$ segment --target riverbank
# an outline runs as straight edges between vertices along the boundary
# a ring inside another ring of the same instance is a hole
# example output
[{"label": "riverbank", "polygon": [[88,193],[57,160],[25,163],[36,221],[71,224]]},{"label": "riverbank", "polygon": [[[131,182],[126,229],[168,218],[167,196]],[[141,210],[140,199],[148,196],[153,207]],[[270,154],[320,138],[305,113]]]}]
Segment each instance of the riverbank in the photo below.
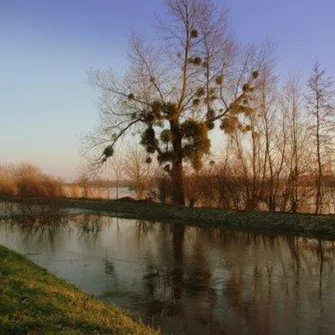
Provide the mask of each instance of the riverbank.
[{"label": "riverbank", "polygon": [[85,209],[115,216],[129,218],[182,224],[194,226],[207,227],[222,227],[259,232],[267,232],[283,234],[291,234],[323,238],[326,239],[335,240],[335,216],[331,215],[318,215],[297,213],[263,212],[253,211],[247,212],[243,211],[212,209],[198,208],[194,208],[156,203],[145,201],[137,201],[128,198],[117,200],[91,200],[63,199],[61,204],[68,208]]},{"label": "riverbank", "polygon": [[[253,232],[263,232],[307,236],[332,240],[335,240],[335,215],[318,215],[298,213],[266,212],[252,211],[248,212],[242,211],[199,208],[193,208],[157,203],[146,201],[138,201],[127,198],[116,200],[107,200],[73,199],[64,198],[59,200],[60,205],[72,210],[77,208],[78,212],[88,210],[92,212],[120,217],[182,224],[194,226],[207,227],[221,227],[252,231]],[[14,201],[16,200],[2,197],[0,201]]]},{"label": "riverbank", "polygon": [[64,335],[95,334],[139,334],[148,335],[160,333],[137,322],[116,307],[109,307],[75,287],[57,278],[28,260],[23,256],[4,247],[0,246],[0,334],[60,334]]}]

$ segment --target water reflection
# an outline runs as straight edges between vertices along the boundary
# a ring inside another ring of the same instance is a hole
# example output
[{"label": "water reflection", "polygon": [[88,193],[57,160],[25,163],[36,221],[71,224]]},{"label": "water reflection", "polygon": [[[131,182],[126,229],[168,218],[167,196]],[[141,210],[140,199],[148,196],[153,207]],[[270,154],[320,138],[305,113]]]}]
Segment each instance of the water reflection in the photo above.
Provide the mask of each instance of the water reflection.
[{"label": "water reflection", "polygon": [[0,242],[27,254],[34,261],[60,276],[74,283],[108,303],[116,304],[139,316],[145,321],[161,327],[164,333],[177,334],[333,334],[335,330],[334,311],[334,261],[335,243],[307,238],[264,235],[220,229],[208,229],[130,220],[90,215],[83,215],[71,220],[68,225],[50,231],[28,232],[9,225],[2,227],[0,234]]}]

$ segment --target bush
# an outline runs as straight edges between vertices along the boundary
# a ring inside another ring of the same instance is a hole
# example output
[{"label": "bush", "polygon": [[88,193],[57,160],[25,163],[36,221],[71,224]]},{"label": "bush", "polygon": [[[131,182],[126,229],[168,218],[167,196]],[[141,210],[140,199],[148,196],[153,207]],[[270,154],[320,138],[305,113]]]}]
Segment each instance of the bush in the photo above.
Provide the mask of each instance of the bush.
[{"label": "bush", "polygon": [[9,166],[0,165],[0,195],[13,196],[17,195],[17,187],[15,182],[13,172],[12,174],[13,169]]},{"label": "bush", "polygon": [[54,198],[63,196],[62,186],[62,182],[45,174],[38,168],[28,163],[22,163],[17,166],[13,165],[5,166],[4,165],[0,166],[0,195],[27,197],[35,197]]}]

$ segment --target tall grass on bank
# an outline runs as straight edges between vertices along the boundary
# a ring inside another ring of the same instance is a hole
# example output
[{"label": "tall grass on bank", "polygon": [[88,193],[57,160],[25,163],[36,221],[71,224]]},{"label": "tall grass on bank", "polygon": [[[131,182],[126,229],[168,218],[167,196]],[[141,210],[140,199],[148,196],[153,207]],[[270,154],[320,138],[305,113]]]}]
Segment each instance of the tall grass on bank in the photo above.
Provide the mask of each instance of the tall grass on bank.
[{"label": "tall grass on bank", "polygon": [[0,196],[5,196],[21,198],[35,198],[54,199],[63,197],[72,198],[103,198],[105,199],[109,197],[108,188],[110,183],[97,180],[90,180],[80,179],[72,183],[68,183],[58,178],[54,178],[46,174],[40,169],[29,163],[22,163],[17,165],[0,165]]},{"label": "tall grass on bank", "polygon": [[27,163],[23,163],[17,166],[0,166],[0,194],[7,196],[15,196],[19,201],[16,203],[5,203],[4,208],[4,213],[6,217],[15,218],[15,222],[21,224],[29,225],[42,224],[52,224],[61,222],[66,215],[61,206],[58,199],[63,196],[62,189],[62,182],[44,174],[41,170]]},{"label": "tall grass on bank", "polygon": [[38,168],[28,163],[22,163],[19,165],[0,165],[0,194],[2,195],[24,197],[38,197],[53,198],[63,196],[62,187],[62,182],[45,174]]}]

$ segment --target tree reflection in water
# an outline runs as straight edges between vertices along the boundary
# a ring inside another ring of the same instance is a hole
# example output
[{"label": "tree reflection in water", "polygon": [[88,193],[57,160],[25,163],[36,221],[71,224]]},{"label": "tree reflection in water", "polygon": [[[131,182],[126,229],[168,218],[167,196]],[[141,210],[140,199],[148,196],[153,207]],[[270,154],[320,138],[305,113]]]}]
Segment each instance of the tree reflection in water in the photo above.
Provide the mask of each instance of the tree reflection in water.
[{"label": "tree reflection in water", "polygon": [[[196,334],[209,333],[213,334],[220,330],[230,329],[229,333],[246,333],[269,334],[274,332],[274,327],[280,319],[284,328],[294,331],[304,328],[308,330],[322,328],[321,318],[325,318],[323,303],[323,282],[326,277],[325,268],[328,275],[332,273],[335,247],[334,242],[330,242],[303,238],[256,234],[217,229],[186,228],[183,226],[171,225],[171,241],[173,265],[164,274],[164,280],[150,276],[150,283],[146,282],[147,287],[146,294],[154,299],[158,286],[164,285],[163,292],[171,290],[173,293],[174,313],[171,313],[171,300],[166,299],[166,306],[161,304],[157,318],[161,317],[157,325],[166,325],[166,318],[177,314],[183,321],[183,327],[177,331]],[[316,309],[320,306],[319,316],[320,320],[313,326],[306,322],[311,306]],[[148,316],[153,314],[149,305],[146,312]],[[169,248],[164,249],[169,253]],[[163,242],[166,243],[166,235]]]},{"label": "tree reflection in water", "polygon": [[[334,267],[335,243],[300,237],[255,234],[222,229],[188,227],[176,224],[167,224],[111,218],[94,215],[85,215],[72,218],[67,226],[52,227],[51,231],[31,229],[19,234],[10,241],[24,248],[32,243],[51,246],[59,253],[52,263],[52,253],[40,261],[41,265],[50,266],[66,278],[110,303],[115,303],[139,315],[145,321],[161,327],[165,333],[190,334],[212,334],[225,333],[229,334],[318,333],[335,333],[335,326],[332,321],[335,312],[333,288],[335,284]],[[0,242],[11,240],[7,229],[1,233]],[[114,292],[128,292],[124,295],[115,295]],[[65,262],[67,257],[71,259],[72,265]]]}]

